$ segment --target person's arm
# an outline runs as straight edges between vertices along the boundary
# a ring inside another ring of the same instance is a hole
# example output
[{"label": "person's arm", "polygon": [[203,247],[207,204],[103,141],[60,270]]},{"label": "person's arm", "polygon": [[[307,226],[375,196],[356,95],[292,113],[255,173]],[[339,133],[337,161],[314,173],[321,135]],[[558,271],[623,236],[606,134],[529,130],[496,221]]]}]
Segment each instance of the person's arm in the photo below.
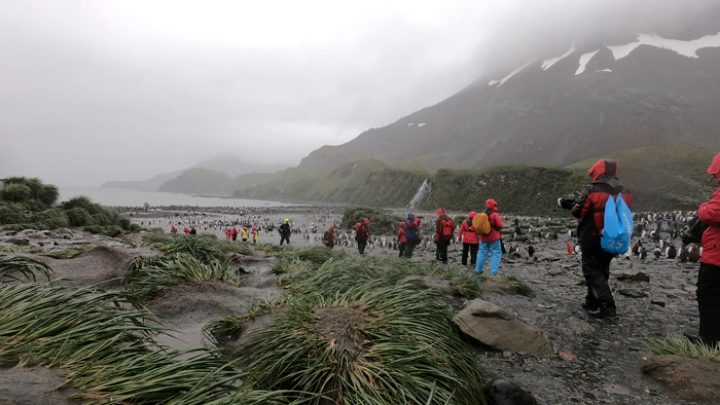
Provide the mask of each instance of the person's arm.
[{"label": "person's arm", "polygon": [[580,195],[580,196],[573,207],[571,211],[572,215],[578,219],[582,219],[586,217],[589,212],[593,202],[589,199],[590,192],[589,188],[586,188]]},{"label": "person's arm", "polygon": [[713,195],[710,201],[704,203],[699,206],[697,213],[698,217],[700,221],[708,225],[715,226],[720,226],[720,189],[713,194]]},{"label": "person's arm", "polygon": [[500,213],[494,212],[491,217],[492,219],[492,224],[493,228],[497,229],[498,231],[504,228],[504,224],[499,214]]}]

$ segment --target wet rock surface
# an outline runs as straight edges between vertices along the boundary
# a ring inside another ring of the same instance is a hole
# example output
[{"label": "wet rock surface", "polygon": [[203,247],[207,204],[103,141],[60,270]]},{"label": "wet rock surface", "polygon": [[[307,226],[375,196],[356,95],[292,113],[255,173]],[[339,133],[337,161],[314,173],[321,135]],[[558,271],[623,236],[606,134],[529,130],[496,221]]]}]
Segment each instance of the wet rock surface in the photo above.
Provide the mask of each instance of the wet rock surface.
[{"label": "wet rock surface", "polygon": [[490,302],[479,299],[474,299],[455,317],[455,322],[462,332],[486,345],[499,350],[534,354],[539,355],[548,355],[553,353],[553,347],[540,331],[520,320],[512,313]]}]

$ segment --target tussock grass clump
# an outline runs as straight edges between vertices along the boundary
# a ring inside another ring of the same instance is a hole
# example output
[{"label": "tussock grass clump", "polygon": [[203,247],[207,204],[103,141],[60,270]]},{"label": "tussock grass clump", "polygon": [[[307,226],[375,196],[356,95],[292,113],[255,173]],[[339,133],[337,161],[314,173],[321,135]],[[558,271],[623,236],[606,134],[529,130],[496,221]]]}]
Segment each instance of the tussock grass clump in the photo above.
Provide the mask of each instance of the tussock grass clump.
[{"label": "tussock grass clump", "polygon": [[184,254],[192,256],[201,261],[227,261],[228,259],[226,252],[227,247],[213,235],[185,235],[172,238],[170,242],[159,247],[165,254]]},{"label": "tussock grass clump", "polygon": [[239,284],[238,276],[229,270],[227,262],[214,259],[202,260],[185,253],[173,253],[166,255],[151,257],[136,257],[128,264],[128,273],[124,281],[125,286],[133,296],[143,301],[151,299],[159,295],[165,290],[184,283],[210,281],[220,281],[235,285]]},{"label": "tussock grass clump", "polygon": [[293,303],[284,314],[270,326],[255,333],[239,358],[261,388],[297,391],[298,398],[312,404],[334,403],[341,404],[476,404],[481,401],[484,378],[477,361],[466,344],[460,339],[436,295],[408,288],[367,287],[349,290],[332,298],[318,296]]},{"label": "tussock grass clump", "polygon": [[665,340],[657,340],[651,341],[648,345],[648,349],[652,354],[659,355],[674,355],[687,357],[708,359],[713,361],[720,362],[720,344],[714,345],[709,345],[702,343],[694,343],[685,337],[676,337]]},{"label": "tussock grass clump", "polygon": [[49,281],[53,271],[47,264],[31,258],[9,254],[0,254],[0,282],[9,280],[20,281],[37,281],[37,273],[43,276]]},{"label": "tussock grass clump", "polygon": [[147,313],[133,307],[120,293],[98,293],[91,290],[33,284],[0,285],[0,359],[16,362],[20,365],[40,365],[67,369],[65,386],[79,389],[73,396],[95,404],[119,403],[130,404],[246,404],[283,403],[282,393],[272,393],[252,390],[248,384],[241,384],[241,378],[247,377],[219,359],[216,354],[205,350],[186,352],[171,350],[158,346],[151,337],[164,331],[160,327],[145,324]]},{"label": "tussock grass clump", "polygon": [[468,299],[480,297],[480,286],[477,278],[470,274],[438,266],[424,266],[393,258],[362,258],[346,257],[330,259],[324,262],[316,270],[305,268],[299,263],[282,260],[278,266],[282,270],[292,268],[300,271],[287,271],[281,282],[286,287],[299,293],[318,293],[332,295],[338,292],[345,292],[354,287],[363,286],[389,287],[397,285],[406,277],[415,275],[422,276],[428,276],[447,281],[457,290],[458,294]]},{"label": "tussock grass clump", "polygon": [[322,246],[315,246],[313,247],[296,249],[296,248],[284,249],[277,253],[277,256],[281,259],[295,259],[308,262],[317,267],[331,259],[344,258],[348,257],[346,253],[339,251],[332,250]]}]

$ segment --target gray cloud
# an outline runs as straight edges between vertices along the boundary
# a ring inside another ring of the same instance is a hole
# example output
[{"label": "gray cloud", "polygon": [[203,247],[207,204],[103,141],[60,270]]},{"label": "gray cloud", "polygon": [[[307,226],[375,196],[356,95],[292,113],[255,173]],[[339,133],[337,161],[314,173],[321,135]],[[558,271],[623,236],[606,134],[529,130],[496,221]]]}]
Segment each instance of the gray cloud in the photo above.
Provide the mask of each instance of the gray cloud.
[{"label": "gray cloud", "polygon": [[111,179],[139,179],[161,172],[181,169],[213,155],[232,153],[254,163],[297,163],[304,155],[323,144],[346,142],[367,128],[381,126],[418,109],[441,100],[482,76],[566,49],[570,42],[611,41],[635,32],[655,30],[670,35],[685,35],[692,26],[681,23],[707,16],[713,1],[693,1],[692,6],[669,0],[609,0],[487,1],[457,0],[433,5],[404,1],[389,6],[381,1],[358,5],[333,1],[275,2],[260,9],[246,9],[241,2],[115,2],[51,1],[30,3],[10,0],[0,4],[0,112],[0,175],[31,174],[62,185],[95,184]]}]

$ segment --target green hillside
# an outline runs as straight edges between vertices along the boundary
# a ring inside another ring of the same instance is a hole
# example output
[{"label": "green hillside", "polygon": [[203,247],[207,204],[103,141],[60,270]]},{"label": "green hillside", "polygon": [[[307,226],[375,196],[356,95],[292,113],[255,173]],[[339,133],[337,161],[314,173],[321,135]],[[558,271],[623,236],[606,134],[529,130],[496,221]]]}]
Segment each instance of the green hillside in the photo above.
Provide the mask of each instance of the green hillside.
[{"label": "green hillside", "polygon": [[488,197],[496,199],[502,211],[523,214],[544,215],[561,213],[556,204],[557,198],[582,189],[588,178],[580,170],[559,169],[518,166],[507,166],[475,171],[439,170],[433,179],[432,195],[423,208],[441,207],[463,210],[483,210]]},{"label": "green hillside", "polygon": [[407,204],[412,198],[419,186],[428,176],[424,173],[394,169],[381,162],[373,160],[362,160],[347,164],[326,174],[315,174],[297,169],[289,169],[270,183],[237,191],[235,197],[266,199],[273,199],[335,203],[348,203],[371,206],[402,206]]}]

